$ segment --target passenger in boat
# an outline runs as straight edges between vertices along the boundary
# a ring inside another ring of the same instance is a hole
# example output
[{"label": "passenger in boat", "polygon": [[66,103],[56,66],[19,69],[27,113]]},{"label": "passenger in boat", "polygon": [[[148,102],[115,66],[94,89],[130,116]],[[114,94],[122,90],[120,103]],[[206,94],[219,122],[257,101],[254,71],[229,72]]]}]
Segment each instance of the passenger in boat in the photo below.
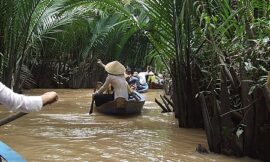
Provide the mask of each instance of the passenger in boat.
[{"label": "passenger in boat", "polygon": [[159,73],[157,77],[159,84],[162,85],[164,84],[164,79],[163,74]]},{"label": "passenger in boat", "polygon": [[147,81],[149,86],[151,89],[155,89],[159,88],[159,85],[158,78],[155,74],[154,72],[150,71],[148,77]]},{"label": "passenger in boat", "polygon": [[155,84],[159,84],[157,76],[151,71],[150,70],[149,75],[148,80],[147,80],[149,84],[154,83]]},{"label": "passenger in boat", "polygon": [[140,84],[137,88],[137,90],[139,93],[143,93],[147,91],[149,87],[146,80],[146,76],[147,76],[149,72],[149,68],[151,67],[148,66],[146,71],[139,71],[138,75]]},{"label": "passenger in boat", "polygon": [[27,113],[32,112],[36,112],[41,110],[43,106],[54,102],[58,100],[58,95],[55,91],[47,92],[39,96],[28,96],[20,94],[14,92],[10,89],[0,82],[0,103],[1,103],[9,110],[17,112],[18,111]]},{"label": "passenger in boat", "polygon": [[[117,61],[113,61],[105,65],[100,62],[97,63],[101,64],[105,69],[105,70],[108,74],[104,83],[93,95],[93,98],[95,101],[96,106],[99,106],[109,101],[111,101],[117,98],[121,97],[126,99],[127,101],[129,97],[128,93],[128,83],[126,82],[125,73],[126,68],[119,62]],[[109,86],[110,84],[113,88],[114,93],[112,94],[102,94]]]},{"label": "passenger in boat", "polygon": [[132,73],[131,68],[127,67],[124,75],[125,75],[126,80],[129,84],[129,80],[130,81],[132,77]]},{"label": "passenger in boat", "polygon": [[162,74],[159,74],[157,75],[151,71],[149,72],[148,81],[147,79],[150,88],[154,89],[158,89],[163,88],[163,79]]},{"label": "passenger in boat", "polygon": [[138,72],[134,71],[133,75],[131,76],[128,82],[128,83],[133,90],[136,90],[138,88],[136,87],[140,85],[139,81]]}]

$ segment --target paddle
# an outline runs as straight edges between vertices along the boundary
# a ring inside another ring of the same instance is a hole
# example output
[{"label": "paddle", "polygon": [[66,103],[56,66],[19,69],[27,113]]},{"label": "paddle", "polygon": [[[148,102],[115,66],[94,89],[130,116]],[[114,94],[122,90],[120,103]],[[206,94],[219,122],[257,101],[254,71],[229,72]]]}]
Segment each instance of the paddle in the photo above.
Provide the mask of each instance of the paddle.
[{"label": "paddle", "polygon": [[[94,98],[92,95],[92,100],[89,112],[89,115],[93,113],[94,99]],[[104,68],[105,68],[105,66],[99,58],[97,61],[98,65]],[[94,93],[96,91],[98,84],[102,83],[101,84],[101,85],[104,83],[98,82],[96,85],[95,89],[94,87]]]},{"label": "paddle", "polygon": [[94,101],[94,97],[92,97],[92,100],[89,112],[89,114],[90,116],[93,112]]},{"label": "paddle", "polygon": [[[91,105],[89,111],[89,115],[93,113],[94,101],[94,96],[92,96],[92,100]],[[102,82],[97,82],[97,83],[94,89],[94,93],[96,90],[96,89],[100,88],[103,84]]]},{"label": "paddle", "polygon": [[0,120],[0,126],[1,126],[8,123],[21,117],[29,113],[19,112],[13,115],[11,115],[5,118]]}]

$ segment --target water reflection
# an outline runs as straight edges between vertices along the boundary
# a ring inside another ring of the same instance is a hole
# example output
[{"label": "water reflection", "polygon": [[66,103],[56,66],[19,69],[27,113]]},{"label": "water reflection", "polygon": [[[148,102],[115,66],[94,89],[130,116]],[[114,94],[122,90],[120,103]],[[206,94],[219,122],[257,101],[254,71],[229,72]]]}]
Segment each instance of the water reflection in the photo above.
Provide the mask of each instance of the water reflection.
[{"label": "water reflection", "polygon": [[[88,114],[91,98],[90,94],[91,90],[56,90],[60,95],[60,99],[58,103],[51,105],[39,113],[29,114],[11,123],[1,127],[1,139],[25,157],[29,161],[118,161],[179,161],[255,161],[249,158],[236,158],[213,154],[203,155],[195,152],[195,147],[200,143],[207,146],[206,136],[204,131],[200,129],[184,129],[178,128],[177,120],[175,120],[173,113],[160,114],[160,108],[155,104],[154,99],[160,95],[163,91],[151,91],[145,94],[147,102],[141,115],[128,117],[117,117],[107,116],[94,112],[90,117]],[[48,90],[32,90],[26,93],[35,94],[40,94]],[[5,116],[9,113],[2,109],[1,116]]]}]

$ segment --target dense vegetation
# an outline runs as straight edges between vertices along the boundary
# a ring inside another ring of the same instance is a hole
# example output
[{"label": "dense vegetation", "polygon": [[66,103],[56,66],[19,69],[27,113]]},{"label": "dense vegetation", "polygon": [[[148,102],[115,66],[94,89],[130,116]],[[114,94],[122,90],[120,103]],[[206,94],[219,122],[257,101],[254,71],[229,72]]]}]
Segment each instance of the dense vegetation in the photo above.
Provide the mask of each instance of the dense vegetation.
[{"label": "dense vegetation", "polygon": [[[13,86],[15,90],[19,90],[24,86],[28,86],[35,81],[30,73],[35,74],[36,80],[38,85],[44,87],[69,87],[74,88],[87,87],[91,87],[96,77],[94,72],[96,71],[95,66],[96,58],[101,58],[105,62],[112,60],[117,59],[129,66],[142,66],[141,60],[152,51],[152,46],[142,31],[125,15],[116,11],[118,6],[122,8],[122,12],[126,14],[136,13],[140,23],[147,23],[146,15],[138,9],[129,5],[124,6],[124,3],[115,3],[115,8],[106,6],[107,1],[62,1],[56,0],[20,1],[3,1],[1,3],[0,34],[1,64],[0,69],[2,82],[9,86]],[[15,85],[11,85],[13,79]]]}]

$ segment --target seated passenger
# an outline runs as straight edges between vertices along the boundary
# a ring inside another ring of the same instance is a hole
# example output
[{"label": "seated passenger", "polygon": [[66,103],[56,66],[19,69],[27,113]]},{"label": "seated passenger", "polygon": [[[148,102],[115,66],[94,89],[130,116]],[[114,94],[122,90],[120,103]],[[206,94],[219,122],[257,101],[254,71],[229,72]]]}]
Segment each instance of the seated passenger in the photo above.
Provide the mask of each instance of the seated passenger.
[{"label": "seated passenger", "polygon": [[147,80],[149,84],[154,83],[155,84],[159,84],[157,76],[151,71],[150,70],[149,75],[148,80]]},{"label": "seated passenger", "polygon": [[124,76],[125,74],[126,81],[129,82],[129,80],[130,80],[132,76],[132,72],[130,68],[128,67],[127,66]]},{"label": "seated passenger", "polygon": [[159,73],[157,78],[160,85],[163,85],[164,83],[164,78],[162,74],[160,73]]},{"label": "seated passenger", "polygon": [[137,88],[137,91],[141,93],[143,93],[147,91],[149,87],[146,81],[146,75],[148,75],[149,69],[149,65],[147,68],[147,71],[144,72],[142,71],[138,73],[139,80],[140,84]]},{"label": "seated passenger", "polygon": [[135,71],[131,77],[130,78],[128,82],[129,85],[134,86],[135,86],[135,87],[139,85],[139,81],[138,72]]}]

